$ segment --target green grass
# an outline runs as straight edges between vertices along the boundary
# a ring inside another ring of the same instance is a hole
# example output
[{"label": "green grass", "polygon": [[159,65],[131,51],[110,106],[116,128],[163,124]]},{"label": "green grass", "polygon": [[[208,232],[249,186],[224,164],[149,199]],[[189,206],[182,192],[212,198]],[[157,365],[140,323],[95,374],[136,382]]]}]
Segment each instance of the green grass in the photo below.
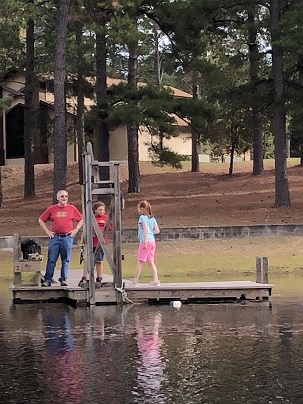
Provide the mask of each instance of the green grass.
[{"label": "green grass", "polygon": [[[208,278],[215,280],[224,277],[239,277],[249,274],[253,280],[255,276],[255,266],[256,256],[267,256],[269,260],[269,274],[303,273],[303,246],[301,237],[293,236],[285,237],[265,237],[221,239],[193,240],[158,242],[157,248],[156,262],[160,278],[163,282],[192,280],[196,281]],[[123,278],[133,278],[136,265],[137,243],[124,243],[122,247],[122,252],[125,256],[123,263]],[[13,257],[12,252],[0,251],[1,266],[0,271],[0,280],[7,280],[12,281],[13,265]],[[74,247],[70,269],[80,268],[79,261],[80,248]],[[151,279],[149,267],[145,265],[142,274],[142,281],[147,281]],[[105,261],[105,273],[110,273],[110,269]],[[44,248],[42,252],[45,261],[48,253]],[[45,262],[42,266],[44,269]]]},{"label": "green grass", "polygon": [[[174,241],[158,243],[158,247],[156,261],[159,273],[159,277],[164,281],[168,281],[172,280],[179,281],[189,279],[197,281],[204,277],[216,279],[226,276],[240,276],[246,274],[251,274],[253,280],[255,276],[256,256],[267,256],[269,259],[269,269],[270,273],[291,273],[303,271],[303,254],[302,238],[291,236],[293,237],[274,238],[258,238],[199,240],[193,241],[189,240],[181,241]],[[136,263],[136,245],[125,245],[124,247],[124,252],[126,256],[123,267],[123,274],[126,279],[133,276]],[[146,264],[142,275],[147,279],[151,277],[150,271]]]}]

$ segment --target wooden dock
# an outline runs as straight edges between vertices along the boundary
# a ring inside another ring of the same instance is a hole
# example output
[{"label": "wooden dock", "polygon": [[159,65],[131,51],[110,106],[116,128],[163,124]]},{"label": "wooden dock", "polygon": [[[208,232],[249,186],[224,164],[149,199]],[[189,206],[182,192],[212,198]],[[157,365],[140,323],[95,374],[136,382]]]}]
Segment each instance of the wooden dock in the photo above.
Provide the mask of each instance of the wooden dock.
[{"label": "wooden dock", "polygon": [[160,287],[151,286],[148,284],[141,284],[137,287],[129,286],[126,282],[125,287],[128,298],[134,302],[163,303],[175,300],[179,300],[184,303],[197,303],[220,302],[253,301],[257,302],[262,301],[268,301],[270,296],[273,285],[269,284],[264,284],[248,281],[221,281],[219,282],[197,282],[175,283],[162,283]]},{"label": "wooden dock", "polygon": [[[134,286],[128,279],[123,282],[124,288],[120,291],[115,289],[112,284],[112,277],[109,275],[104,275],[104,283],[101,288],[97,288],[95,295],[97,305],[107,304],[117,304],[118,298],[116,296],[122,292],[124,303],[168,304],[171,300],[179,300],[183,303],[240,302],[263,302],[269,301],[273,285],[256,282],[246,281],[193,282],[179,283],[161,283],[161,286],[152,286],[147,283],[140,283],[138,287]],[[82,270],[71,270],[69,276],[67,287],[61,287],[59,283],[54,284],[50,287],[32,286],[25,285],[11,287],[14,303],[55,302],[62,301],[75,306],[80,306],[87,305],[87,289],[78,287],[78,283],[81,278]],[[57,272],[54,279],[58,279],[59,275]]]}]

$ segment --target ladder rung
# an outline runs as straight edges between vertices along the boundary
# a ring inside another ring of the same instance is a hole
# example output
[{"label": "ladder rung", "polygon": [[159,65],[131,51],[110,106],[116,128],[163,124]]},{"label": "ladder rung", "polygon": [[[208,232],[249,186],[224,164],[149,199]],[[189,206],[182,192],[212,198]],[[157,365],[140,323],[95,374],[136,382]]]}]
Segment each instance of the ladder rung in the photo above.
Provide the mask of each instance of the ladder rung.
[{"label": "ladder rung", "polygon": [[91,192],[92,195],[101,195],[114,194],[115,190],[112,188],[95,188],[97,189],[93,189]]},{"label": "ladder rung", "polygon": [[104,180],[94,179],[94,184],[112,184],[114,187],[114,182],[111,180]]}]

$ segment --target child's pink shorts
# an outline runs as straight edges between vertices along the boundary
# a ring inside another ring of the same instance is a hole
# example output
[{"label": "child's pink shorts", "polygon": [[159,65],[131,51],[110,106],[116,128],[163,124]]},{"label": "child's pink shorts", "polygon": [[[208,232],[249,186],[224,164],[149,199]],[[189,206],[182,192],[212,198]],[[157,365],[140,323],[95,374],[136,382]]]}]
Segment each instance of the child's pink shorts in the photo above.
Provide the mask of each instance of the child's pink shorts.
[{"label": "child's pink shorts", "polygon": [[144,243],[141,242],[139,243],[138,256],[139,261],[145,262],[148,261],[153,261],[155,257],[156,247],[156,242],[154,241],[151,241],[147,242],[147,248],[144,248]]}]

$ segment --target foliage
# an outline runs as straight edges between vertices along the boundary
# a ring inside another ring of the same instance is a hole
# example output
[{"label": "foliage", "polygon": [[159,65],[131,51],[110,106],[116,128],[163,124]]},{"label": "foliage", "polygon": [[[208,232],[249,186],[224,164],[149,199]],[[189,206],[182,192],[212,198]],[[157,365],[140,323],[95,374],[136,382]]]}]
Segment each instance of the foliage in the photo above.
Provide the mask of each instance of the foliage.
[{"label": "foliage", "polygon": [[[1,51],[0,66],[0,77],[2,78],[10,69],[23,66],[24,65],[25,51],[25,40],[26,18],[29,5],[25,2],[21,0],[17,0],[13,2],[9,0],[2,0],[0,3],[0,47]],[[19,13],[21,9],[23,12]]]},{"label": "foliage", "polygon": [[[198,135],[198,146],[208,142],[213,152],[228,152],[233,144],[239,153],[253,147],[252,135],[254,129],[253,110],[261,115],[262,136],[267,154],[273,154],[273,83],[270,28],[270,2],[263,0],[245,0],[239,3],[231,0],[103,0],[77,0],[71,4],[68,25],[66,64],[66,95],[76,97],[81,85],[85,96],[95,100],[92,77],[96,76],[96,35],[102,31],[105,35],[107,56],[106,65],[108,75],[127,80],[129,73],[129,45],[138,45],[137,54],[139,87],[131,86],[125,83],[110,89],[107,100],[98,100],[98,104],[85,116],[87,127],[94,127],[102,121],[112,128],[129,123],[146,126],[154,139],[158,136],[157,149],[159,161],[174,161],[175,157],[164,150],[162,139],[177,135],[174,116],[184,120]],[[12,69],[23,69],[25,65],[25,36],[26,24],[29,18],[35,20],[35,74],[45,81],[46,88],[52,88],[55,63],[58,0],[38,1],[14,0],[2,0],[0,6],[0,50],[0,76],[4,77]],[[302,141],[301,124],[303,120],[302,106],[303,54],[301,49],[303,6],[301,0],[288,0],[281,11],[281,32],[274,42],[277,49],[283,52],[285,87],[285,111],[287,115],[288,130],[295,153],[299,154]],[[196,100],[176,98],[165,86],[175,86],[191,94],[196,85],[200,90]],[[257,47],[257,74],[253,82],[251,73],[251,49]],[[248,31],[256,28],[256,43],[250,43]],[[88,79],[85,83],[78,80],[79,71]],[[81,41],[76,40],[81,27]],[[253,13],[253,21],[248,18]]]},{"label": "foliage", "polygon": [[9,108],[9,106],[10,106],[13,99],[11,96],[8,96],[8,97],[0,99],[0,112],[2,112]]},{"label": "foliage", "polygon": [[153,165],[160,167],[163,167],[164,165],[168,165],[172,167],[177,169],[181,169],[182,167],[181,161],[189,161],[190,157],[189,156],[177,153],[171,150],[167,147],[164,147],[159,144],[152,144],[149,148],[150,158],[151,156]]},{"label": "foliage", "polygon": [[139,125],[144,125],[152,130],[151,131],[161,128],[161,132],[171,132],[172,130],[169,124],[173,122],[173,118],[169,117],[167,113],[171,112],[171,105],[173,101],[173,96],[169,91],[156,85],[149,84],[140,86],[136,89],[131,85],[127,83],[122,83],[111,87],[109,100],[110,108],[108,122],[111,127],[115,127],[123,123],[127,123],[134,122]]}]

